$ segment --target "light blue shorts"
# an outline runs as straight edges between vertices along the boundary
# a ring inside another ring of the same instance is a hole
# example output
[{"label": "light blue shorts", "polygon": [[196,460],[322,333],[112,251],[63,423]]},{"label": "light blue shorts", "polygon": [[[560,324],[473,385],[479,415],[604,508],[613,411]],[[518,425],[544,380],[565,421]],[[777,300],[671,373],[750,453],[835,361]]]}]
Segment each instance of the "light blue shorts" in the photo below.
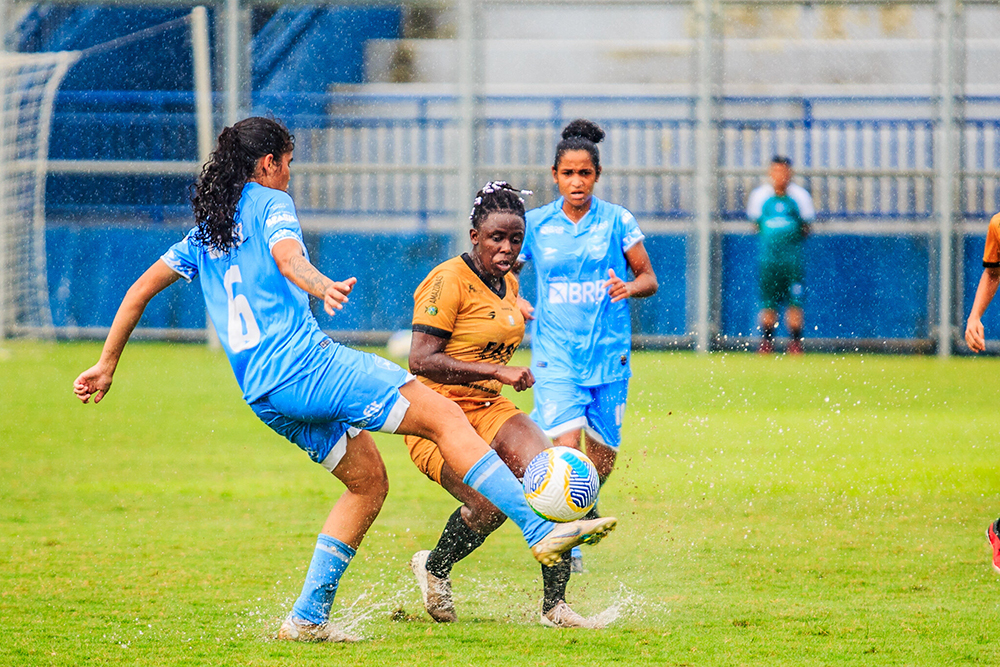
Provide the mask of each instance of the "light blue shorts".
[{"label": "light blue shorts", "polygon": [[361,352],[335,343],[324,350],[328,358],[320,370],[302,378],[251,403],[250,407],[263,422],[306,452],[313,459],[331,472],[344,456],[348,437],[354,437],[364,430],[396,432],[410,404],[399,392],[399,388],[415,377],[400,367],[374,354]]},{"label": "light blue shorts", "polygon": [[592,387],[579,386],[572,380],[537,378],[533,389],[535,409],[530,416],[549,438],[553,438],[582,427],[591,438],[615,450],[619,448],[621,441],[621,428],[627,400],[628,379]]}]

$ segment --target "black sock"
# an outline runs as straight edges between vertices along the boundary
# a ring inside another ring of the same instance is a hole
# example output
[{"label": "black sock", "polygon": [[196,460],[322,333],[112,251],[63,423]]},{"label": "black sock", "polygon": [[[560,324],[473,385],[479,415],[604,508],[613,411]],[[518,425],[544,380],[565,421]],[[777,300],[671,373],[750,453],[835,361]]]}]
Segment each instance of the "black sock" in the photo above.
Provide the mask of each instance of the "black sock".
[{"label": "black sock", "polygon": [[553,566],[542,566],[543,588],[543,597],[542,614],[546,613],[560,602],[565,600],[566,590],[571,572],[570,559],[565,555]]},{"label": "black sock", "polygon": [[485,541],[486,536],[479,534],[467,525],[461,514],[461,506],[450,517],[435,548],[431,552],[426,563],[427,571],[440,578],[445,578],[449,576],[453,565],[471,553]]}]

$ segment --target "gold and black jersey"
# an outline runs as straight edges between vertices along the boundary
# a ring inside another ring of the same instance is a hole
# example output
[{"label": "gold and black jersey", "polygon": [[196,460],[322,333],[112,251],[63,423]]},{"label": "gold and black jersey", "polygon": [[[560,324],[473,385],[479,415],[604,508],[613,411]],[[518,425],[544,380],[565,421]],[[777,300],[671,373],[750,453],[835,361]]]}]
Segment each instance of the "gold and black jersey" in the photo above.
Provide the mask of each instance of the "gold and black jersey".
[{"label": "gold and black jersey", "polygon": [[[413,331],[430,334],[448,340],[442,352],[460,361],[483,362],[506,365],[521,342],[525,329],[524,319],[517,306],[518,282],[515,276],[508,272],[499,292],[492,290],[475,270],[467,254],[451,259],[435,267],[416,289],[414,297]],[[420,376],[421,381],[436,391],[454,400],[480,399],[487,402],[499,395],[502,384],[497,380],[480,381],[462,385],[443,385]]]}]

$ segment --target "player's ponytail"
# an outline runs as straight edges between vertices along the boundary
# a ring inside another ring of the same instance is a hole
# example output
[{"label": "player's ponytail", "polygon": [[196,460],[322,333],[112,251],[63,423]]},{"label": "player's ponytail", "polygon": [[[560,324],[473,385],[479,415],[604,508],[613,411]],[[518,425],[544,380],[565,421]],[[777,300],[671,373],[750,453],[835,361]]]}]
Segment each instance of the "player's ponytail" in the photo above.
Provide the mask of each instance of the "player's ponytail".
[{"label": "player's ponytail", "polygon": [[553,168],[557,169],[563,156],[567,151],[576,150],[584,150],[589,153],[595,169],[599,174],[601,169],[599,152],[597,145],[605,138],[605,132],[594,122],[584,119],[576,119],[568,124],[561,133],[562,139],[557,146]]},{"label": "player's ponytail", "polygon": [[219,136],[217,147],[203,167],[200,177],[192,188],[191,197],[197,229],[192,235],[193,239],[207,249],[225,253],[235,247],[240,239],[235,238],[234,218],[243,188],[253,177],[258,159],[270,154],[279,159],[294,149],[294,137],[279,121],[260,117],[250,117],[224,129]]},{"label": "player's ponytail", "polygon": [[525,217],[525,205],[521,195],[527,196],[533,194],[530,190],[519,190],[505,181],[491,181],[485,185],[477,193],[470,216],[472,227],[478,230],[481,223],[487,218],[489,214],[496,211],[508,212],[523,218]]}]

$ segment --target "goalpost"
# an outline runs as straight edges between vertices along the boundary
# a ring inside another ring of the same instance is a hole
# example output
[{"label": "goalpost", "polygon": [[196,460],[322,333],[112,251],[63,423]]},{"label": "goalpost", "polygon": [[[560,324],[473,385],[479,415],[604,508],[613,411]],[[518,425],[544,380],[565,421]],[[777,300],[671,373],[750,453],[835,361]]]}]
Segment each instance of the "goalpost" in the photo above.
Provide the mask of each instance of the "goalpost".
[{"label": "goalpost", "polygon": [[47,171],[48,144],[53,102],[58,86],[71,65],[79,58],[79,52],[51,53],[0,53],[0,339],[22,326],[37,328],[44,332],[52,332],[52,323],[46,275],[44,197]]},{"label": "goalpost", "polygon": [[0,52],[0,340],[15,335],[54,336],[48,285],[45,234],[45,188],[48,169],[48,149],[54,99],[63,78],[74,62],[93,54],[108,51],[182,25],[190,25],[194,68],[195,108],[200,164],[206,160],[214,137],[207,14],[205,7],[195,7],[190,15],[79,51],[32,53]]}]

